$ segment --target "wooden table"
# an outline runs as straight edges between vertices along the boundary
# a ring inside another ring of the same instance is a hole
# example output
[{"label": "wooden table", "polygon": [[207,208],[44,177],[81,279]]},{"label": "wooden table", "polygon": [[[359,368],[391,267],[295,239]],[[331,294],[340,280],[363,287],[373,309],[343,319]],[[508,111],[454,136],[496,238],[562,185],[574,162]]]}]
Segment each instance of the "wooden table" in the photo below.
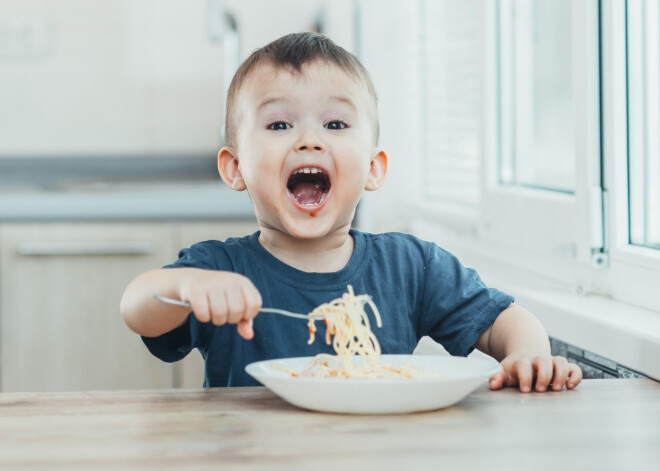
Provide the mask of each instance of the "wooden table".
[{"label": "wooden table", "polygon": [[451,470],[656,470],[660,469],[660,383],[645,379],[620,379],[616,380],[586,380],[574,391],[522,394],[511,388],[491,393],[485,384],[458,404],[440,411],[390,416],[357,416],[320,413],[297,409],[263,388],[76,392],[66,393],[0,393],[0,470],[29,469],[95,470],[100,469],[284,469],[291,470],[332,469],[336,471],[397,469],[418,471],[426,469]]}]

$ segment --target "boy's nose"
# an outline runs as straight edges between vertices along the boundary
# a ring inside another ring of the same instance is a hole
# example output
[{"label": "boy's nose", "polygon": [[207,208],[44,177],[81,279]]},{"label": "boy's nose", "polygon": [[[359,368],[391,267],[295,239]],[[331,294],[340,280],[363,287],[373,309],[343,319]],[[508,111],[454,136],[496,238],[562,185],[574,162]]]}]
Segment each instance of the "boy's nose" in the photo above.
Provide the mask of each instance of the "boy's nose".
[{"label": "boy's nose", "polygon": [[318,135],[314,132],[310,130],[305,130],[300,136],[296,143],[295,148],[298,151],[322,151],[324,147]]},{"label": "boy's nose", "polygon": [[322,147],[318,145],[310,146],[305,145],[301,145],[297,147],[297,150],[302,151],[310,149],[311,150],[313,150],[311,149],[319,151],[322,150]]}]

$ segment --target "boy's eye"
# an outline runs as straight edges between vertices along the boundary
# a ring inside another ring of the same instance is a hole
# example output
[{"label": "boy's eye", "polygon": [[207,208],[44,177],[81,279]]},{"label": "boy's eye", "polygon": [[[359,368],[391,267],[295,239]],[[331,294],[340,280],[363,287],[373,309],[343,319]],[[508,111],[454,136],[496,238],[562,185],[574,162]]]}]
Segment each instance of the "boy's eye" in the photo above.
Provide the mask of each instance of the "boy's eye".
[{"label": "boy's eye", "polygon": [[343,129],[347,127],[346,123],[343,122],[338,120],[337,120],[329,122],[325,126],[326,128],[332,130],[338,130]]},{"label": "boy's eye", "polygon": [[272,123],[267,126],[267,129],[272,130],[279,131],[286,130],[291,128],[291,125],[285,122],[281,121],[277,121]]}]

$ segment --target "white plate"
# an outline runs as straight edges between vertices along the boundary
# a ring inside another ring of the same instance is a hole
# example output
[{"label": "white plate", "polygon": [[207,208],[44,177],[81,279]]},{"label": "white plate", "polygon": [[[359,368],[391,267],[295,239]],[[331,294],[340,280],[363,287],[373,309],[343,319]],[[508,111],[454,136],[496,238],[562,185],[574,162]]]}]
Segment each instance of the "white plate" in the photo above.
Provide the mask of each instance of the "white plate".
[{"label": "white plate", "polygon": [[500,370],[500,365],[494,360],[476,358],[452,357],[429,355],[381,355],[381,363],[410,363],[442,374],[441,378],[381,379],[312,378],[302,377],[293,377],[288,373],[272,366],[278,364],[300,371],[312,361],[313,357],[288,358],[256,362],[246,366],[246,372],[285,400],[298,407],[325,412],[364,414],[377,414],[400,413],[431,410],[447,407],[458,402]]}]

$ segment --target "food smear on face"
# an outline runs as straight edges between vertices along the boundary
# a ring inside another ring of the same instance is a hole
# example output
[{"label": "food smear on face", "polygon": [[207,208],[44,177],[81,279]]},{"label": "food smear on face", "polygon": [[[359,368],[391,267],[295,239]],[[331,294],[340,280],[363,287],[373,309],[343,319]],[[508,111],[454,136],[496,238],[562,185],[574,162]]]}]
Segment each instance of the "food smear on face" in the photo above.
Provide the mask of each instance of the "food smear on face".
[{"label": "food smear on face", "polygon": [[414,366],[410,361],[403,364],[390,363],[384,364],[380,363],[381,350],[377,339],[371,330],[369,319],[365,310],[365,305],[369,305],[375,317],[377,326],[381,327],[382,323],[379,311],[369,295],[355,295],[352,286],[348,285],[348,291],[342,297],[321,305],[314,309],[310,314],[309,327],[310,336],[307,344],[314,343],[316,333],[315,318],[321,317],[326,325],[326,344],[332,344],[337,355],[319,354],[301,372],[275,363],[273,367],[283,370],[295,377],[340,378],[361,378],[365,379],[392,378],[397,379],[427,377],[439,377],[443,375],[419,366]]}]

